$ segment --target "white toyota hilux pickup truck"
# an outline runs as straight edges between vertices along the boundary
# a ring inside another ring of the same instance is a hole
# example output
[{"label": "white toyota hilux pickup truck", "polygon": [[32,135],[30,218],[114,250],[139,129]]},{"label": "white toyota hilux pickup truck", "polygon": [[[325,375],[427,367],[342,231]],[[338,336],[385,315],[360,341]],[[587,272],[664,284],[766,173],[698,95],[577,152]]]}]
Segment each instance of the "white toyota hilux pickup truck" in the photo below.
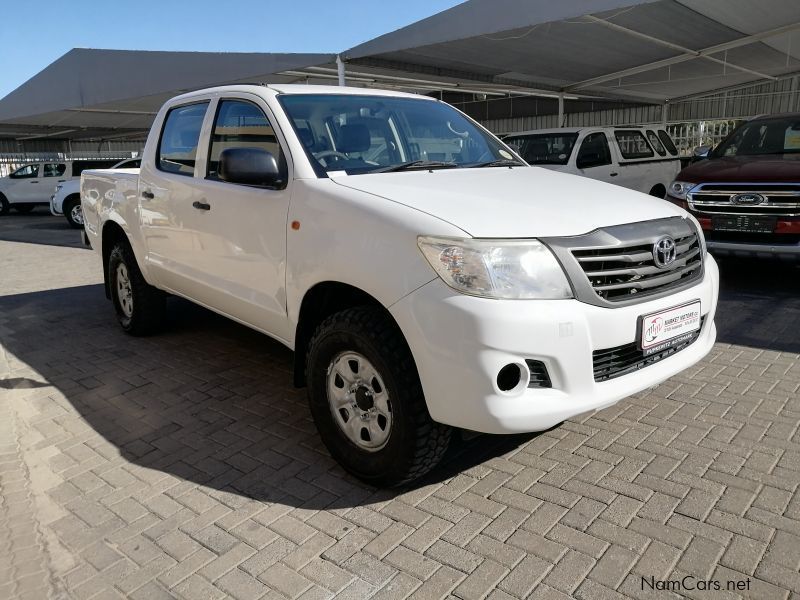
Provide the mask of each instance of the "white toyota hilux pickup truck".
[{"label": "white toyota hilux pickup truck", "polygon": [[545,430],[570,417],[603,408],[679,373],[705,356],[714,343],[719,273],[697,222],[679,207],[657,198],[596,181],[528,166],[515,152],[452,106],[431,98],[385,91],[301,85],[238,85],[187,93],[168,101],[158,113],[143,152],[141,170],[84,171],[81,192],[86,238],[102,260],[107,292],[123,330],[135,335],[152,333],[162,322],[167,294],[181,296],[271,336],[295,351],[295,385],[306,386],[312,416],[328,450],[348,471],[375,485],[398,485],[431,469],[445,452],[453,427],[493,434]]}]

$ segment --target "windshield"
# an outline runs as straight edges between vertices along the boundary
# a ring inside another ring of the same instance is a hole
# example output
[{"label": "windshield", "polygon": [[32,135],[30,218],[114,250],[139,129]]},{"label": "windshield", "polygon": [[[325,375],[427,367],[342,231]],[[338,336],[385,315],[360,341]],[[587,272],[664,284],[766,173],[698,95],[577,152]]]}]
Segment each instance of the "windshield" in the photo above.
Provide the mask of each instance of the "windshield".
[{"label": "windshield", "polygon": [[713,152],[714,157],[783,154],[796,153],[800,152],[800,120],[796,118],[760,120],[744,123]]},{"label": "windshield", "polygon": [[504,141],[518,152],[523,159],[530,164],[556,164],[563,165],[567,164],[578,136],[578,133],[544,133],[519,136],[508,136]]},{"label": "windshield", "polygon": [[279,98],[318,174],[337,171],[355,174],[410,168],[433,168],[487,166],[496,161],[513,161],[522,166],[499,140],[485,132],[458,111],[443,102],[422,99],[361,95],[304,94],[300,95],[283,95]]}]

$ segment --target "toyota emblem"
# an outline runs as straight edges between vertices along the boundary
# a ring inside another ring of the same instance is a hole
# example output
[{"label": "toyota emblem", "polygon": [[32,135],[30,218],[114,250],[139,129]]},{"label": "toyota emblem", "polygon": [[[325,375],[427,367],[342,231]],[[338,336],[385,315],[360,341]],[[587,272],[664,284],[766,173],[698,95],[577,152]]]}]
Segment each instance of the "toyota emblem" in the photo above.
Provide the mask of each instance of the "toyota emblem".
[{"label": "toyota emblem", "polygon": [[676,244],[673,238],[669,236],[665,236],[661,238],[654,244],[652,252],[655,265],[659,268],[667,268],[675,261],[677,254]]}]

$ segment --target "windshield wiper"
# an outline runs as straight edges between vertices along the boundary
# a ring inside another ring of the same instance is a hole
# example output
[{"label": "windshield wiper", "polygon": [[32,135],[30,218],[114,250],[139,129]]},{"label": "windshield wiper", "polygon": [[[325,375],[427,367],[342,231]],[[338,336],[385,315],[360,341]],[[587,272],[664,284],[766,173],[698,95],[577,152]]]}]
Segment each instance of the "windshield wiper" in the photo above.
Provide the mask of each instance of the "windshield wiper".
[{"label": "windshield wiper", "polygon": [[515,166],[525,166],[520,162],[515,160],[507,159],[497,159],[489,161],[469,165],[469,168],[499,167],[508,166],[508,167]]},{"label": "windshield wiper", "polygon": [[459,166],[454,162],[437,161],[421,160],[416,160],[372,170],[368,173],[380,173],[393,172],[418,169],[443,168],[451,168]]}]

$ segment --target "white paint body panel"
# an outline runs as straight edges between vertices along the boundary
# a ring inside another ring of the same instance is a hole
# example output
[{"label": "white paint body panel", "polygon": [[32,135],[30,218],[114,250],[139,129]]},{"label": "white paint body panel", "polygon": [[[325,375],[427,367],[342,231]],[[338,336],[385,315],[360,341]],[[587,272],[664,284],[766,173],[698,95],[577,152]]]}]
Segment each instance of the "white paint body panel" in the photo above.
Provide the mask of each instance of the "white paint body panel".
[{"label": "white paint body panel", "polygon": [[[308,86],[231,86],[187,94],[170,101],[159,112],[145,149],[141,171],[85,171],[82,186],[85,227],[93,248],[102,254],[102,229],[110,220],[123,227],[147,282],[197,302],[271,336],[293,349],[302,298],[317,284],[333,281],[351,285],[371,295],[393,315],[413,352],[431,415],[440,422],[492,433],[542,430],[580,412],[598,409],[665,379],[699,360],[712,346],[719,273],[709,257],[703,281],[678,293],[628,307],[602,308],[571,300],[500,301],[462,295],[444,285],[417,247],[418,235],[505,238],[577,235],[605,226],[686,215],[671,203],[587,179],[530,167],[470,169],[317,177],[275,95],[308,92]],[[289,180],[285,190],[275,191],[205,180],[202,176],[212,115],[219,98],[250,96],[266,111],[289,159]],[[637,373],[600,384],[593,382],[591,350],[634,341],[637,316],[673,306],[700,297],[707,320],[701,338],[689,348]],[[171,106],[199,100],[210,102],[202,130],[194,177],[169,174],[155,169],[156,146],[164,116]],[[538,357],[550,367],[554,389],[528,390],[513,399],[495,390],[497,369],[505,363]],[[314,86],[313,93],[399,94],[370,90]],[[213,205],[205,212],[190,208],[195,199]],[[571,336],[562,337],[560,323],[570,323]],[[153,199],[142,198],[141,191],[153,193]]]}]

